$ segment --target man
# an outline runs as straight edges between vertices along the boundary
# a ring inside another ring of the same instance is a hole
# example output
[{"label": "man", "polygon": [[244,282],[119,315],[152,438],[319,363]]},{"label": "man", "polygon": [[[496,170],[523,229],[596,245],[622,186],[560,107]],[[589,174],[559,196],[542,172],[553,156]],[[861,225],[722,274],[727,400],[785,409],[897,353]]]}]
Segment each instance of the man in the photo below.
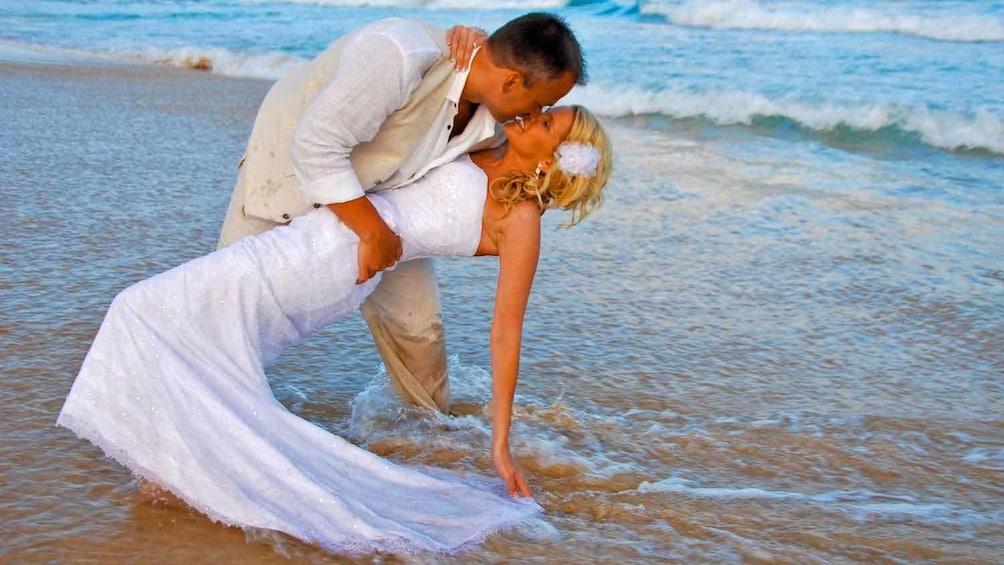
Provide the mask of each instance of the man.
[{"label": "man", "polygon": [[[286,222],[325,204],[359,237],[359,283],[394,265],[402,253],[401,241],[387,226],[363,194],[402,186],[464,153],[497,144],[496,123],[535,116],[564,96],[577,83],[585,83],[584,61],[576,38],[559,17],[535,12],[516,19],[499,28],[474,54],[468,71],[456,73],[448,55],[443,31],[416,21],[400,19],[380,20],[336,41],[309,64],[288,73],[271,88],[259,110],[222,230],[219,247]],[[430,260],[405,262],[386,272],[378,286],[361,308],[390,376],[404,401],[446,412],[449,401],[444,335],[434,273]]]}]

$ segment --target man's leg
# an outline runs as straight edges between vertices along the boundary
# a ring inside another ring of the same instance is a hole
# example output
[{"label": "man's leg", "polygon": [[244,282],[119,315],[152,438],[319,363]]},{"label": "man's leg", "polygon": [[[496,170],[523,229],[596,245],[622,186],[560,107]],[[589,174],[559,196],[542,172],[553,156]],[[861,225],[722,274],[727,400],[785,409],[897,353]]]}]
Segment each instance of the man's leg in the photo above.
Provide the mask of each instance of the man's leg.
[{"label": "man's leg", "polygon": [[392,270],[384,272],[381,282],[361,307],[362,314],[369,325],[379,352],[384,360],[389,376],[405,402],[446,412],[449,406],[449,383],[447,373],[445,338],[441,315],[435,274],[431,260],[423,259],[400,263]]},{"label": "man's leg", "polygon": [[221,229],[221,233],[218,243],[218,249],[226,247],[246,236],[257,235],[279,225],[271,221],[251,216],[245,216],[244,211],[243,169],[240,170]]}]

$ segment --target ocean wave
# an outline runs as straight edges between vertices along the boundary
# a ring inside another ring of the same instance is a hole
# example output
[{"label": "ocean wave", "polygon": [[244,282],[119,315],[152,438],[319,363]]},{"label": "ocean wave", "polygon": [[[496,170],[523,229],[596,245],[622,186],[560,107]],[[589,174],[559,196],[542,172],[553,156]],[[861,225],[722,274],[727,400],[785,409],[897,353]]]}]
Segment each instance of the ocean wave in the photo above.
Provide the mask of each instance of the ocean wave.
[{"label": "ocean wave", "polygon": [[905,34],[937,40],[967,42],[1004,41],[1004,20],[987,15],[942,15],[934,16],[892,13],[863,8],[807,9],[796,3],[773,7],[754,0],[718,0],[714,1],[688,1],[683,3],[649,2],[641,5],[641,13],[665,17],[669,22],[679,26],[721,29],[747,29],[834,32],[879,32]]},{"label": "ocean wave", "polygon": [[181,47],[173,49],[161,49],[151,48],[138,52],[111,53],[121,57],[191,69],[208,71],[219,74],[240,77],[270,79],[276,79],[288,70],[307,60],[281,52],[247,53],[238,53],[222,48]]},{"label": "ocean wave", "polygon": [[985,109],[980,109],[964,114],[929,109],[925,106],[914,106],[886,103],[852,105],[822,102],[812,103],[786,99],[772,99],[760,94],[740,91],[698,93],[671,89],[658,91],[602,85],[591,85],[574,89],[564,101],[584,105],[601,115],[614,118],[641,115],[664,115],[673,119],[701,118],[709,120],[719,125],[753,125],[759,118],[777,118],[786,119],[817,132],[829,132],[846,129],[864,133],[892,130],[905,138],[915,138],[928,145],[949,150],[983,150],[1004,155],[1004,117]]},{"label": "ocean wave", "polygon": [[[483,0],[281,0],[282,3],[337,7],[388,7],[438,9],[482,9],[486,10],[509,9],[518,9],[528,11],[544,9],[556,9],[565,7],[569,4],[569,0],[495,0],[487,2]],[[251,3],[259,3],[263,0],[245,0]]]}]

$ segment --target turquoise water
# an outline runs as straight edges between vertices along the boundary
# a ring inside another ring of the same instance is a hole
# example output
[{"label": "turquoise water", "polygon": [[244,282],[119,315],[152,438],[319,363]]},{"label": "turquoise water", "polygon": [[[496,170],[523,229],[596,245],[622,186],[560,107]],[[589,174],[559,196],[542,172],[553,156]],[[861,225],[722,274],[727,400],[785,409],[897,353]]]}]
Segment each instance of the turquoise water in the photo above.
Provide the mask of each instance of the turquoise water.
[{"label": "turquoise water", "polygon": [[652,115],[670,120],[697,119],[720,125],[743,125],[770,132],[806,134],[871,148],[928,146],[949,150],[1004,154],[1004,2],[889,1],[881,2],[759,2],[751,0],[676,2],[663,0],[623,1],[557,1],[501,2],[466,0],[420,1],[401,0],[264,2],[231,0],[134,2],[103,0],[88,2],[43,0],[30,2],[0,1],[0,40],[16,44],[101,53],[116,57],[189,64],[207,56],[220,74],[274,78],[294,62],[310,58],[340,34],[369,21],[390,16],[417,17],[445,25],[463,22],[492,29],[527,9],[551,9],[567,17],[587,49],[593,81],[575,96],[606,116]]},{"label": "turquoise water", "polygon": [[[80,53],[187,67],[207,57],[215,74],[270,79],[322,49],[334,36],[384,16],[414,16],[446,25],[461,22],[492,28],[532,6],[564,14],[586,47],[592,82],[569,96],[604,115],[616,141],[617,169],[604,209],[571,231],[556,230],[564,218],[547,214],[543,255],[528,315],[513,449],[537,493],[552,531],[506,533],[454,562],[492,562],[524,558],[565,562],[993,562],[1004,547],[1004,3],[925,1],[845,2],[666,1],[480,2],[474,0],[339,2],[73,2],[0,0],[0,57],[7,47],[58,55]],[[138,503],[128,473],[52,423],[109,300],[124,286],[212,248],[255,108],[268,83],[189,73],[82,74],[39,70],[0,75],[0,190],[14,233],[0,249],[0,398],[4,403],[0,519],[12,530],[6,548],[22,560],[100,559],[269,561],[283,555],[317,562],[335,558],[287,540],[229,532],[193,514]],[[440,262],[441,291],[449,340],[456,417],[440,419],[398,405],[358,318],[298,347],[270,372],[276,396],[297,413],[395,460],[492,475],[485,453],[489,358],[486,338],[496,268],[490,260]]]}]

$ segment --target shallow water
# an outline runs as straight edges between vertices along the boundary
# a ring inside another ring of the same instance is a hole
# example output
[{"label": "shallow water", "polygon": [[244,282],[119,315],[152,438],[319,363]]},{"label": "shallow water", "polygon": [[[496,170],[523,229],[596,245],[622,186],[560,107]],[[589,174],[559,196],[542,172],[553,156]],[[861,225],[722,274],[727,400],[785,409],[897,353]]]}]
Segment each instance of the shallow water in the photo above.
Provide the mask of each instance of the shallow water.
[{"label": "shallow water", "polygon": [[[458,557],[374,555],[357,561],[461,562],[501,560],[743,562],[995,562],[1004,546],[1004,225],[1003,160],[991,154],[952,153],[921,145],[895,146],[785,128],[714,126],[707,121],[642,116],[611,121],[619,165],[604,209],[575,229],[557,230],[564,218],[548,214],[543,255],[527,322],[513,449],[545,511],[545,523],[500,535]],[[3,558],[12,562],[92,560],[348,561],[283,536],[221,527],[193,512],[141,495],[129,473],[53,422],[108,302],[121,287],[213,248],[242,147],[266,83],[161,68],[4,66],[0,68],[0,186],[10,228],[0,251],[0,371]],[[348,320],[292,350],[270,371],[274,392],[290,410],[393,460],[493,475],[487,451],[488,329],[496,269],[492,259],[440,261],[440,281],[448,334],[456,416],[438,417],[398,405],[359,319]]]}]

